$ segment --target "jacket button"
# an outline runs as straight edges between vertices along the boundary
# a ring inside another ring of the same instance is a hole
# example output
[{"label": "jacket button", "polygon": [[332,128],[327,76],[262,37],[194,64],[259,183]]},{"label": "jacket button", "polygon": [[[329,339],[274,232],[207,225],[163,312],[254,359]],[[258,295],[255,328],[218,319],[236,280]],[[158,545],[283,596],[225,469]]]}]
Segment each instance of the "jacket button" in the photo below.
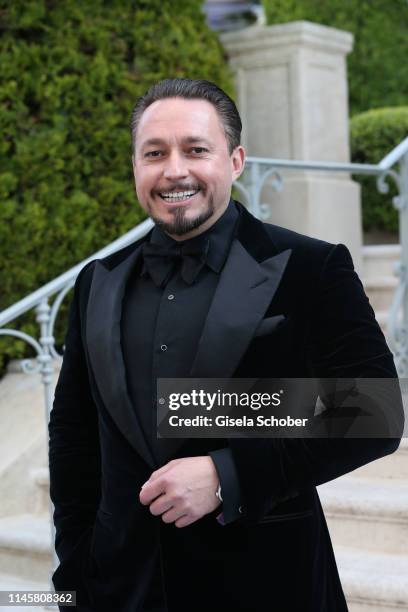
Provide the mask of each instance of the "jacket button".
[{"label": "jacket button", "polygon": [[160,348],[161,348],[162,351],[166,351],[167,349],[167,345],[163,344],[162,344]]}]

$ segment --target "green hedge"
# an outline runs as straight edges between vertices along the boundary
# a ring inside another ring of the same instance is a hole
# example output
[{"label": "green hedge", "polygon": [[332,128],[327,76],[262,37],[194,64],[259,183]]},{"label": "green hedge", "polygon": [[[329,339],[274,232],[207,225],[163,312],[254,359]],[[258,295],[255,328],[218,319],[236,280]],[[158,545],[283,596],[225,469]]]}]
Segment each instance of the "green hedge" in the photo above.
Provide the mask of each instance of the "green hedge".
[{"label": "green hedge", "polygon": [[408,19],[408,2],[404,0],[262,0],[268,24],[275,24],[298,20],[307,20],[352,32],[354,36],[354,50],[348,57],[348,67],[351,115],[376,107],[405,105],[408,101]]},{"label": "green hedge", "polygon": [[[166,77],[184,76],[213,80],[233,96],[232,79],[221,47],[215,34],[207,27],[200,0],[143,0],[124,2],[120,0],[76,0],[40,1],[16,0],[5,2],[0,1],[0,212],[0,310],[12,304],[125,232],[143,219],[144,215],[136,200],[132,177],[129,126],[130,112],[137,98],[154,82]],[[2,338],[0,345],[0,368],[9,359],[27,352],[26,344]],[[24,329],[30,333],[36,329],[32,317],[25,317]],[[58,327],[59,343],[65,324],[63,312]]]},{"label": "green hedge", "polygon": [[[408,106],[372,110],[353,117],[350,123],[352,161],[358,163],[377,163],[408,135]],[[398,213],[392,204],[392,198],[398,193],[393,179],[387,181],[390,187],[389,193],[383,194],[378,192],[375,178],[358,175],[352,177],[362,185],[363,220],[363,226],[365,230],[383,230],[393,232],[398,232]]]}]

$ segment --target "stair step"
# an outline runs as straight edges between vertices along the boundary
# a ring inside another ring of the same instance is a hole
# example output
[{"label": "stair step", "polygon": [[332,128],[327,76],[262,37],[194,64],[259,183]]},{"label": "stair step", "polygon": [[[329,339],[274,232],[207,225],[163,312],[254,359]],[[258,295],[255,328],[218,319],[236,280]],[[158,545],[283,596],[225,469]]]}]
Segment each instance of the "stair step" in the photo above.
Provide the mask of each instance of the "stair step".
[{"label": "stair step", "polygon": [[378,460],[371,462],[352,472],[350,476],[361,478],[382,479],[389,479],[397,481],[401,479],[408,481],[408,439],[403,438],[397,451]]},{"label": "stair step", "polygon": [[[389,336],[390,330],[388,329],[389,315],[390,309],[392,304],[393,296],[390,301],[389,307],[384,310],[375,309],[375,317],[383,332],[386,338],[388,345],[389,343]],[[397,324],[400,325],[402,324],[402,318],[400,312],[397,318]]]},{"label": "stair step", "polygon": [[350,612],[377,612],[408,611],[408,555],[403,555],[367,552],[350,547],[338,547],[334,550],[341,580],[348,604]]},{"label": "stair step", "polygon": [[394,276],[394,267],[401,257],[401,248],[400,244],[392,244],[388,245],[365,245],[362,249],[364,277],[369,278],[380,275],[389,276]]},{"label": "stair step", "polygon": [[319,493],[334,546],[358,547],[364,550],[402,554],[408,552],[408,483],[403,481],[390,481],[358,478],[354,477],[342,477],[318,487]]},{"label": "stair step", "polygon": [[375,312],[388,310],[391,306],[395,291],[398,285],[398,279],[394,276],[377,276],[370,278],[364,278],[363,283],[364,289]]},{"label": "stair step", "polygon": [[389,312],[388,310],[377,310],[375,313],[375,317],[382,330],[385,335],[388,330],[387,328],[388,324],[388,320]]},{"label": "stair step", "polygon": [[[50,591],[50,584],[42,582],[37,582],[30,580],[23,580],[15,576],[11,576],[6,574],[0,574],[0,591]],[[20,612],[45,612],[45,608],[37,606],[26,606],[22,605],[17,607],[15,606],[1,606],[1,612]]]},{"label": "stair step", "polygon": [[48,466],[31,470],[31,477],[36,486],[35,498],[33,500],[33,506],[31,510],[34,514],[42,514],[49,513],[51,506],[49,490],[49,471]]},{"label": "stair step", "polygon": [[49,515],[39,516],[25,514],[0,519],[0,573],[19,577],[24,580],[30,580],[48,583],[52,564],[51,541],[51,529]]},{"label": "stair step", "polygon": [[364,278],[364,286],[370,289],[377,289],[385,291],[389,289],[393,289],[397,286],[398,282],[398,278],[394,276],[389,276],[385,275],[383,276],[377,276],[369,278]]}]

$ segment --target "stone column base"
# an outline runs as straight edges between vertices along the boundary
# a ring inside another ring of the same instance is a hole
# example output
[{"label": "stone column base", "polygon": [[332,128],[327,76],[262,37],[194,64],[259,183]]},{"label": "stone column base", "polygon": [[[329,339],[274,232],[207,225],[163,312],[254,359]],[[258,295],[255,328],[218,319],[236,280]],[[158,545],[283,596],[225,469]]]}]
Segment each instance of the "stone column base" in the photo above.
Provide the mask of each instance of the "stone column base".
[{"label": "stone column base", "polygon": [[360,201],[360,185],[346,178],[336,178],[320,176],[290,178],[286,175],[284,179],[283,191],[278,193],[270,187],[266,186],[263,192],[262,202],[267,202],[270,209],[270,215],[267,221],[310,236],[334,243],[343,243],[348,247],[352,255],[356,272],[362,274],[362,227]]}]

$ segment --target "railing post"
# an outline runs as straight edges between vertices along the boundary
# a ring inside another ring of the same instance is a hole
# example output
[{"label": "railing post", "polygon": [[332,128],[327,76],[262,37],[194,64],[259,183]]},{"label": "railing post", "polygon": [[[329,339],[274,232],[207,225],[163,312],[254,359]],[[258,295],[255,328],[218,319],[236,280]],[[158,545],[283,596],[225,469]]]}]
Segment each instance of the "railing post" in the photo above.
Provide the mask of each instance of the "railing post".
[{"label": "railing post", "polygon": [[[48,424],[53,401],[52,388],[54,369],[52,365],[52,350],[54,347],[54,338],[51,332],[51,308],[47,299],[45,297],[36,308],[36,320],[40,326],[40,335],[39,342],[42,348],[42,352],[37,358],[40,364],[40,372],[44,388],[45,410],[45,421],[46,433],[48,433]],[[55,529],[53,521],[53,516],[54,508],[50,498],[49,499],[50,531],[52,558],[52,566],[50,570],[49,581],[49,589],[53,591],[52,575],[59,561],[54,548],[55,536]],[[51,609],[51,607],[45,606],[45,609]]]},{"label": "railing post", "polygon": [[40,364],[40,371],[44,388],[44,393],[46,413],[46,423],[48,423],[52,405],[52,386],[54,370],[52,366],[51,347],[54,347],[54,338],[50,333],[49,325],[50,323],[50,313],[51,309],[48,302],[48,299],[43,299],[36,308],[36,320],[40,326],[40,335],[39,342],[43,350],[41,354],[37,358]]},{"label": "railing post", "polygon": [[281,174],[273,166],[271,167],[253,160],[247,160],[246,166],[247,170],[243,177],[242,181],[236,181],[234,184],[244,196],[244,199],[250,212],[263,221],[269,221],[271,217],[271,210],[269,204],[261,202],[261,198],[263,189],[268,178],[270,187],[277,191],[282,191],[283,181]]},{"label": "railing post", "polygon": [[401,257],[395,268],[395,272],[398,277],[399,281],[389,313],[388,321],[389,339],[390,347],[394,354],[396,367],[400,378],[408,378],[408,152],[399,159],[399,173],[392,171],[386,172],[379,176],[378,185],[379,189],[383,194],[389,190],[385,183],[385,179],[388,175],[393,178],[398,189],[398,195],[393,198],[393,203],[399,214],[399,236],[401,248]]},{"label": "railing post", "polygon": [[401,261],[400,268],[398,272],[400,278],[402,297],[402,318],[400,326],[397,326],[398,332],[396,340],[398,349],[396,359],[398,371],[401,378],[408,378],[408,152],[400,159],[399,168],[399,195],[393,200],[399,211],[399,229],[401,249]]}]

